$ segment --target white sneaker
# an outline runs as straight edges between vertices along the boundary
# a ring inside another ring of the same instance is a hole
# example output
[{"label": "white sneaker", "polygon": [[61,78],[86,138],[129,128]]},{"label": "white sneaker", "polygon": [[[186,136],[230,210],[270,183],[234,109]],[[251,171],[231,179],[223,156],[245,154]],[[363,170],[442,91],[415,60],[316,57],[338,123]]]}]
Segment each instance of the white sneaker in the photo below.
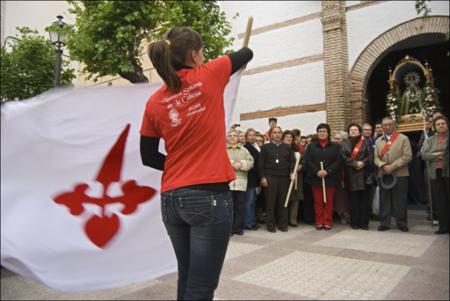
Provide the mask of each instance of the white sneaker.
[{"label": "white sneaker", "polygon": [[433,220],[432,225],[434,226],[438,226],[439,224],[438,220]]}]

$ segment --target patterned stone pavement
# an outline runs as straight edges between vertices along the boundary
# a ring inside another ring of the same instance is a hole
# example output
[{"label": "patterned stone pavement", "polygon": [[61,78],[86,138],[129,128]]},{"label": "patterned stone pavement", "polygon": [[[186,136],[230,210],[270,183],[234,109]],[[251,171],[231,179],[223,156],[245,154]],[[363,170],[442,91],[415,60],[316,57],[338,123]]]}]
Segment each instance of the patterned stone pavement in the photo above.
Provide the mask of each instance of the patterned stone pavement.
[{"label": "patterned stone pavement", "polygon": [[[307,299],[320,300],[324,299],[351,300],[449,300],[449,235],[434,235],[435,229],[425,219],[424,210],[409,210],[409,220],[410,232],[404,233],[394,229],[384,232],[375,231],[379,223],[371,220],[370,231],[353,230],[347,225],[336,224],[332,231],[317,231],[310,225],[300,224],[299,228],[289,228],[288,232],[269,233],[262,228],[256,231],[246,231],[243,236],[233,236],[229,246],[219,286],[215,296],[215,300],[302,300]],[[176,272],[151,281],[134,284],[119,288],[85,293],[64,293],[50,289],[32,280],[23,278],[7,270],[1,269],[1,299],[42,300],[176,300]]]}]

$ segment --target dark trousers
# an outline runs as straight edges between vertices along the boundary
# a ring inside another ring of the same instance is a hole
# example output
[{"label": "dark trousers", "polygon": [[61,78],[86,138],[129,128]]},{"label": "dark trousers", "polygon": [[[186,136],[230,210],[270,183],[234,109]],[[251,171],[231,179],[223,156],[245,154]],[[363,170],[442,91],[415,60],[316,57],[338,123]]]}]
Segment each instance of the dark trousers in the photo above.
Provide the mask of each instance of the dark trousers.
[{"label": "dark trousers", "polygon": [[261,189],[260,193],[256,195],[256,200],[255,204],[256,212],[256,219],[258,223],[265,223],[265,218],[263,217],[263,213],[266,213],[265,204],[265,187],[261,187]]},{"label": "dark trousers", "polygon": [[407,207],[408,185],[408,177],[398,177],[397,185],[395,185],[392,189],[386,190],[380,186],[380,217],[381,225],[388,227],[390,227],[392,215],[396,219],[397,227],[407,227]]},{"label": "dark trousers", "polygon": [[355,191],[349,192],[350,208],[351,226],[356,227],[368,226],[369,222],[369,191],[370,187],[367,187],[368,189],[360,191]]},{"label": "dark trousers", "polygon": [[[425,184],[424,188],[426,191],[426,195],[427,207],[426,211],[432,220],[436,220],[438,219],[436,214],[437,210],[436,203],[434,200],[433,195],[433,190],[431,182],[433,180],[429,179],[428,172],[428,161],[424,161],[426,162],[424,163],[426,167],[424,171]],[[432,217],[431,215],[432,212]]]},{"label": "dark trousers", "polygon": [[256,225],[256,211],[255,207],[256,199],[256,187],[248,185],[247,189],[245,193],[245,211],[244,226],[249,227]]},{"label": "dark trousers", "polygon": [[300,204],[301,219],[306,223],[311,225],[315,223],[315,219],[314,204],[312,192],[311,187],[309,184],[304,182],[304,199]]},{"label": "dark trousers", "polygon": [[371,212],[373,215],[373,209],[372,211],[373,203],[373,202],[377,186],[376,183],[369,184],[366,188],[368,198],[369,216],[370,216]]},{"label": "dark trousers", "polygon": [[285,199],[286,201],[287,192],[289,184],[289,176],[268,176],[266,177],[268,185],[265,190],[266,213],[267,213],[266,225],[269,227],[272,227],[276,225],[280,228],[287,228],[288,224],[288,209],[284,207]]},{"label": "dark trousers", "polygon": [[161,193],[161,209],[163,221],[173,246],[178,264],[178,281],[177,300],[213,300],[214,292],[217,287],[231,232],[233,211],[232,197],[230,192],[218,192],[195,190],[183,188]]},{"label": "dark trousers", "polygon": [[436,169],[436,179],[431,180],[432,193],[433,201],[436,205],[437,212],[436,212],[439,222],[439,229],[445,232],[449,232],[449,178],[442,177],[442,169]]},{"label": "dark trousers", "polygon": [[238,232],[243,231],[245,214],[245,196],[246,192],[244,191],[232,191],[233,205],[233,221],[232,232],[234,233]]}]

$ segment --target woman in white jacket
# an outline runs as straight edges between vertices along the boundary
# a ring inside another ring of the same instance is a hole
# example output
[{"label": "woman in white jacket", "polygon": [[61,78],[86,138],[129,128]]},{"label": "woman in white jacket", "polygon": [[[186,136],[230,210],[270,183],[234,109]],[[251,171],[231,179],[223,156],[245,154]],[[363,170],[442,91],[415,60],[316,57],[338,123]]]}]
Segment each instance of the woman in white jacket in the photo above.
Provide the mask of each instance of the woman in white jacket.
[{"label": "woman in white jacket", "polygon": [[243,235],[245,208],[245,193],[247,189],[247,176],[248,172],[253,166],[254,162],[253,158],[245,147],[238,144],[238,132],[235,130],[230,130],[228,134],[228,142],[227,149],[233,169],[237,178],[229,184],[233,199],[233,221],[232,234]]}]

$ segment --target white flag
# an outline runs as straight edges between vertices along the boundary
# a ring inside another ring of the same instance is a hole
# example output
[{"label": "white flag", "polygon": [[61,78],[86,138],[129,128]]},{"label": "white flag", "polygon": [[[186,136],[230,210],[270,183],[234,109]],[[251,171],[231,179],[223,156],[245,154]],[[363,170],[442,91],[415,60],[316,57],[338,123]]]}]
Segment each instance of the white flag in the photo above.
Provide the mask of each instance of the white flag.
[{"label": "white flag", "polygon": [[[82,291],[108,288],[151,279],[176,271],[176,259],[160,215],[160,190],[161,172],[142,165],[139,150],[139,132],[146,101],[160,85],[142,84],[124,87],[100,87],[56,89],[22,102],[10,101],[1,106],[1,265],[21,275],[33,278],[53,288],[65,291]],[[241,72],[231,78],[225,92],[226,125],[230,124]]]}]

